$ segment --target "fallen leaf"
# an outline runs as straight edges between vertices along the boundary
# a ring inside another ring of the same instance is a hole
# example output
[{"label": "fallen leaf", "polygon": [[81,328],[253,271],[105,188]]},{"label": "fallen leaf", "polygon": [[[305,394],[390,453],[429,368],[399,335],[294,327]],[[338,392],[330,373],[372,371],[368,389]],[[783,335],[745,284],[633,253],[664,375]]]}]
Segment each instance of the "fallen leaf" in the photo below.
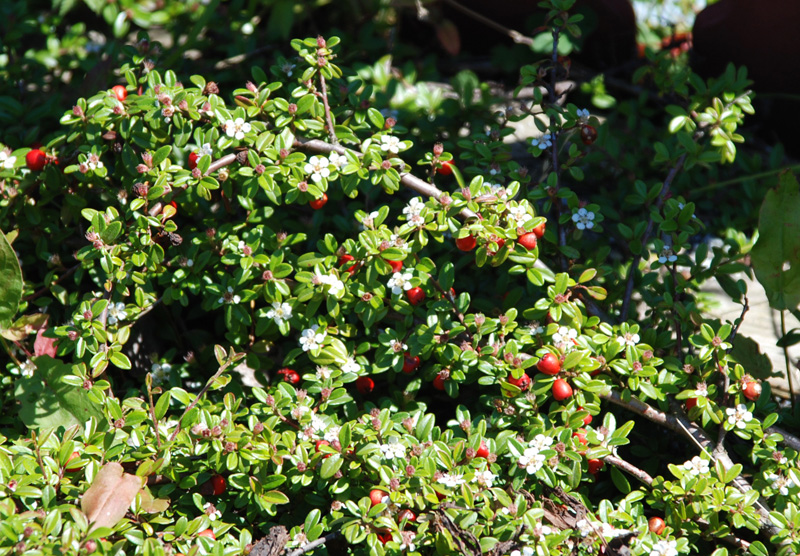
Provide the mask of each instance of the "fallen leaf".
[{"label": "fallen leaf", "polygon": [[102,527],[113,527],[122,519],[142,486],[142,478],[124,472],[123,468],[119,463],[109,462],[98,472],[91,486],[84,494],[81,500],[81,508],[92,525],[91,529]]},{"label": "fallen leaf", "polygon": [[38,330],[36,339],[34,343],[34,352],[35,356],[46,355],[55,358],[57,353],[55,345],[57,338],[44,337],[44,334],[46,330],[46,326],[43,326]]}]

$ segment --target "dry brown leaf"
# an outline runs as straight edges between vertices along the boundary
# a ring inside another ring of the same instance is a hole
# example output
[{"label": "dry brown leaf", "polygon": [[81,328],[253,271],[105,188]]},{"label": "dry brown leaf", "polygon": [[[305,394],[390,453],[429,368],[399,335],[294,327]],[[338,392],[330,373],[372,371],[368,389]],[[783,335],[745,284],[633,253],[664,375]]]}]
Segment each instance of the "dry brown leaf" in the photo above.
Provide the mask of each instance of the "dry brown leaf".
[{"label": "dry brown leaf", "polygon": [[81,500],[81,508],[92,525],[92,529],[99,527],[112,527],[122,519],[142,486],[142,478],[124,472],[123,468],[119,463],[109,462],[98,472],[91,486],[84,494]]}]

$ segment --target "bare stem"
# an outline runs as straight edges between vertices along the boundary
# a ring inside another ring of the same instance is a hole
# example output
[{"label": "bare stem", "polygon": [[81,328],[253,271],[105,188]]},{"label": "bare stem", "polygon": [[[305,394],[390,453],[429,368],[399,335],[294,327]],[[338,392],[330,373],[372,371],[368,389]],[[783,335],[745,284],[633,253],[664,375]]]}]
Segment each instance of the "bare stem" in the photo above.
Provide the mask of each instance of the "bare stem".
[{"label": "bare stem", "polygon": [[[629,268],[626,279],[627,281],[620,318],[621,322],[627,320],[633,289],[635,275],[642,257],[640,253],[634,257]],[[675,165],[671,168],[663,184],[656,201],[655,206],[655,212],[659,212],[665,201],[671,185],[678,173],[682,168],[687,157],[687,153],[683,153],[679,158]],[[650,211],[650,216],[648,219],[647,226],[641,240],[641,247],[643,253],[646,250],[646,246],[652,234],[654,226],[653,211]]]},{"label": "bare stem", "polygon": [[320,71],[319,76],[321,88],[321,93],[329,135],[330,142],[335,145],[338,144],[338,140],[336,136],[334,124],[328,101],[326,82],[326,80]]},{"label": "bare stem", "polygon": [[[783,348],[784,357],[786,372],[789,389],[789,397],[792,410],[792,413],[795,414],[795,397],[793,388],[792,371],[788,350],[788,346],[784,345]],[[781,310],[780,313],[781,337],[786,337],[786,331],[785,310]]]},{"label": "bare stem", "polygon": [[628,473],[649,486],[653,484],[653,478],[643,470],[624,460],[616,456],[610,455],[603,458],[604,461]]},{"label": "bare stem", "polygon": [[194,399],[186,408],[181,416],[175,429],[169,439],[169,442],[173,442],[181,430],[183,418],[196,406],[199,401],[205,394],[216,379],[220,377],[227,369],[230,363],[224,363],[218,370],[206,383],[203,388]]},{"label": "bare stem", "polygon": [[329,541],[334,539],[339,534],[338,530],[328,534],[323,537],[317,539],[306,544],[290,553],[289,556],[301,556],[306,553],[311,551],[317,547],[322,545]]},{"label": "bare stem", "polygon": [[161,442],[159,429],[158,425],[158,421],[156,417],[155,410],[155,405],[154,403],[150,380],[148,380],[146,384],[147,388],[150,410],[151,417],[153,424],[154,428],[157,447],[160,451],[161,447]]},{"label": "bare stem", "polygon": [[507,36],[516,43],[531,46],[533,45],[533,39],[524,35],[517,31],[507,28],[493,20],[460,4],[455,0],[443,0],[448,4],[461,11],[470,17]]}]

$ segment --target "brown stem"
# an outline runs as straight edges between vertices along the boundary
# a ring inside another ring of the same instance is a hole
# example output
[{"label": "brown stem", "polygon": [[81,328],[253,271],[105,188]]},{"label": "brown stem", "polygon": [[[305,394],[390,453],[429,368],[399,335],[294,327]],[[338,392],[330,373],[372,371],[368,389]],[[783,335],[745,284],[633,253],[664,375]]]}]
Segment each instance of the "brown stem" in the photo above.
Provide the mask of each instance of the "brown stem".
[{"label": "brown stem", "polygon": [[454,0],[443,0],[448,4],[461,11],[470,17],[507,36],[516,43],[529,46],[533,46],[533,39],[524,35],[517,31],[507,28],[493,20],[462,5],[458,2]]},{"label": "brown stem", "polygon": [[643,470],[624,460],[616,456],[608,455],[603,458],[604,461],[624,471],[638,479],[649,486],[653,484],[653,478]]},{"label": "brown stem", "polygon": [[[400,184],[420,194],[440,200],[445,193],[433,185],[409,173],[401,173]],[[335,152],[342,155],[349,151],[339,145],[334,145],[318,139],[301,139],[297,138],[294,143],[295,148],[306,150],[317,153],[328,154]],[[477,215],[470,210],[465,208],[459,214],[464,218],[475,218]],[[362,157],[363,153],[353,150],[348,150],[357,156]]]},{"label": "brown stem", "polygon": [[178,423],[175,430],[169,438],[169,442],[173,442],[181,430],[183,418],[195,407],[201,398],[202,398],[213,383],[227,369],[231,362],[227,362],[219,368],[217,372],[208,380],[202,389],[191,403],[186,408],[178,421]]},{"label": "brown stem", "polygon": [[61,276],[56,280],[49,285],[48,286],[44,286],[32,294],[23,298],[22,301],[27,302],[31,301],[35,299],[49,291],[51,287],[59,284],[59,283],[73,274],[74,274],[81,265],[81,262],[69,268],[62,276]]},{"label": "brown stem", "polygon": [[[626,279],[627,282],[620,317],[621,322],[627,320],[633,289],[633,285],[635,274],[643,255],[639,254],[634,257],[629,268]],[[679,158],[675,165],[671,168],[663,184],[656,201],[655,206],[656,212],[660,211],[665,201],[671,185],[678,173],[682,169],[688,154],[684,153]],[[653,211],[650,211],[650,216],[648,219],[647,226],[641,240],[641,247],[642,251],[646,251],[646,245],[649,240],[654,228],[655,223],[652,216]]]},{"label": "brown stem", "polygon": [[151,418],[153,422],[154,429],[157,446],[160,451],[161,445],[160,434],[158,425],[158,421],[156,417],[155,410],[155,406],[152,393],[151,385],[151,381],[149,379],[146,384],[147,388],[150,410]]},{"label": "brown stem", "polygon": [[[674,414],[667,414],[633,397],[629,401],[623,400],[618,392],[612,391],[606,394],[600,394],[601,398],[627,409],[690,439],[699,447],[711,456],[714,460],[719,461],[726,470],[731,468],[734,464],[724,447],[717,446],[705,431],[692,422],[688,420],[683,412],[679,407],[675,407]],[[781,530],[771,522],[769,515],[770,510],[767,502],[762,498],[754,505],[760,516],[760,527],[771,535],[777,535]],[[740,475],[733,480],[733,485],[743,493],[752,490],[752,486]]]},{"label": "brown stem", "polygon": [[290,553],[289,556],[301,556],[306,553],[311,551],[317,547],[322,545],[329,541],[334,539],[339,533],[337,530],[322,537],[310,542],[295,550]]},{"label": "brown stem", "polygon": [[335,133],[335,129],[330,108],[329,106],[327,93],[326,80],[320,71],[319,76],[321,88],[321,92],[326,120],[328,128],[330,142],[335,145],[339,143]]}]

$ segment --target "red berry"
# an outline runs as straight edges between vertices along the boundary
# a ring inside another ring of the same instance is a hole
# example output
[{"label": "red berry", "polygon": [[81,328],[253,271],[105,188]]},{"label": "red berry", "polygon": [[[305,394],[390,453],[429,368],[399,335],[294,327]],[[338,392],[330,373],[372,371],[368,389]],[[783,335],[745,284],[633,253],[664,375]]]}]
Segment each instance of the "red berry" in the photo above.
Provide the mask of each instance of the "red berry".
[{"label": "red berry", "polygon": [[377,536],[381,543],[385,545],[386,544],[392,540],[392,538],[391,533],[387,532],[382,532],[380,533],[376,533]]},{"label": "red berry", "polygon": [[47,159],[46,155],[42,150],[38,149],[31,149],[26,155],[26,163],[28,168],[33,171],[41,171],[47,163]]},{"label": "red berry", "polygon": [[451,175],[453,171],[453,166],[452,161],[444,161],[446,162],[441,162],[441,164],[437,172],[443,175]]},{"label": "red berry", "polygon": [[477,243],[476,239],[473,235],[468,235],[468,236],[461,238],[456,239],[456,245],[459,250],[467,252],[472,250],[476,247]]},{"label": "red berry", "polygon": [[518,387],[523,391],[528,389],[531,383],[531,379],[527,374],[523,373],[521,377],[517,379],[512,376],[509,376],[508,381],[511,384]]},{"label": "red berry", "polygon": [[447,379],[447,374],[439,372],[433,381],[433,387],[438,390],[443,391],[445,390],[445,382]]},{"label": "red berry", "polygon": [[300,382],[300,378],[299,374],[295,371],[289,368],[283,368],[278,371],[278,374],[284,375],[284,381],[288,382],[291,384],[297,384]]},{"label": "red berry", "polygon": [[588,462],[588,470],[592,475],[596,475],[600,471],[604,465],[603,461],[599,459],[590,459]]},{"label": "red berry", "polygon": [[[583,423],[584,425],[588,425],[592,422],[593,418],[591,414],[589,414],[583,419]],[[578,411],[582,411],[583,409],[583,407],[578,407]]]},{"label": "red berry", "polygon": [[586,145],[592,145],[596,140],[598,135],[596,130],[593,126],[589,125],[583,125],[580,130],[580,134],[582,142]]},{"label": "red berry", "polygon": [[574,432],[572,436],[577,439],[580,443],[584,445],[588,445],[588,442],[586,438],[586,433],[587,431],[585,429],[581,428]]},{"label": "red berry", "polygon": [[532,250],[536,248],[537,244],[537,234],[534,232],[530,232],[524,234],[518,238],[518,243],[524,247],[528,250]]},{"label": "red berry", "polygon": [[[349,254],[345,254],[340,256],[338,260],[338,264],[343,267],[348,263],[355,260],[353,256]],[[355,273],[358,269],[359,263],[357,262],[353,264],[348,266],[343,269],[351,275]]]},{"label": "red berry", "polygon": [[664,521],[661,517],[655,516],[648,519],[648,527],[651,532],[657,535],[660,535],[664,532],[666,525]]},{"label": "red berry", "polygon": [[409,522],[413,522],[416,521],[416,516],[413,511],[409,509],[405,509],[398,512],[397,519],[399,523],[405,520]]},{"label": "red berry", "polygon": [[396,273],[401,271],[403,267],[403,261],[397,260],[387,260],[386,262],[389,264],[393,272]]},{"label": "red berry", "polygon": [[70,466],[70,462],[80,457],[80,455],[78,451],[73,451],[69,457],[68,458],[64,466],[67,471],[73,471],[79,468],[79,465],[76,465]]},{"label": "red berry", "polygon": [[403,363],[402,372],[408,374],[412,373],[419,367],[420,363],[420,358],[417,356],[413,356],[409,353],[405,353]]},{"label": "red berry", "polygon": [[551,353],[546,353],[537,364],[537,369],[542,373],[553,376],[558,374],[561,369],[561,361],[557,356]]},{"label": "red berry", "polygon": [[[321,450],[321,446],[330,446],[330,442],[326,440],[322,439],[324,440],[320,440],[316,441],[315,446],[315,450],[318,454]],[[328,453],[324,454],[323,458],[326,459],[332,455],[332,454]]]},{"label": "red berry", "polygon": [[451,287],[449,291],[449,292],[442,293],[441,296],[443,299],[446,298],[452,299],[454,300],[456,296],[456,292],[455,292],[454,288]]},{"label": "red berry", "polygon": [[369,494],[371,505],[374,506],[382,502],[383,498],[387,495],[385,492],[379,489],[372,489]]},{"label": "red berry", "polygon": [[475,457],[487,458],[488,457],[490,452],[489,453],[488,447],[484,441],[481,441],[481,443],[479,449],[475,452]]},{"label": "red berry", "polygon": [[370,393],[374,390],[375,385],[373,380],[369,377],[358,377],[356,381],[356,388],[362,395],[366,395]]},{"label": "red berry", "polygon": [[688,398],[685,403],[687,410],[691,410],[693,408],[697,405],[697,398]]},{"label": "red berry", "polygon": [[124,102],[127,96],[127,91],[125,87],[121,85],[116,85],[111,89],[117,99],[121,102]]},{"label": "red berry", "polygon": [[197,161],[199,160],[200,156],[199,154],[195,152],[191,152],[188,157],[188,166],[191,171],[197,167]]},{"label": "red berry", "polygon": [[198,532],[197,536],[200,537],[205,537],[209,538],[213,540],[216,540],[215,534],[211,528]]},{"label": "red berry", "polygon": [[573,390],[571,386],[563,379],[557,379],[552,386],[552,393],[554,398],[558,401],[562,401],[572,396],[573,394]]},{"label": "red berry", "polygon": [[226,488],[226,481],[224,477],[220,475],[214,475],[211,479],[213,490],[213,495],[220,495],[225,492]]},{"label": "red berry", "polygon": [[743,390],[744,395],[748,400],[753,401],[758,400],[761,394],[762,388],[760,383],[755,381],[748,381]]},{"label": "red berry", "polygon": [[327,194],[323,193],[321,197],[313,200],[308,203],[314,210],[319,210],[328,202],[328,198]]},{"label": "red berry", "polygon": [[491,249],[490,244],[487,245],[487,253],[489,256],[493,256],[499,252],[503,247],[505,244],[505,240],[503,239],[499,239],[493,243],[497,245],[496,249]]},{"label": "red berry", "polygon": [[536,236],[537,238],[541,238],[544,235],[546,227],[546,222],[542,222],[542,223],[535,227],[532,231]]},{"label": "red berry", "polygon": [[425,298],[425,292],[419,287],[413,287],[407,291],[408,301],[413,305],[417,305],[422,302]]}]

